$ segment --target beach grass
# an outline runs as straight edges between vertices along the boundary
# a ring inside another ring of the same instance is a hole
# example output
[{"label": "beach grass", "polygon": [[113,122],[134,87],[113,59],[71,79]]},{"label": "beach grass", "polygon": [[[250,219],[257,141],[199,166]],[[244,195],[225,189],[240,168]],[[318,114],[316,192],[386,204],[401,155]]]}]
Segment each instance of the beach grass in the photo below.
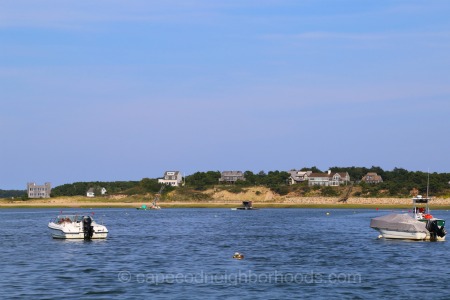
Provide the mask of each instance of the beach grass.
[{"label": "beach grass", "polygon": [[[71,197],[60,197],[41,199],[30,199],[26,200],[14,199],[0,199],[0,208],[87,208],[139,208],[143,204],[149,205],[153,200],[148,197],[138,196],[114,197],[101,197],[89,198],[81,196],[73,196]],[[338,202],[338,198],[317,199],[313,200],[307,197],[298,201],[285,201],[278,199],[267,201],[253,201],[254,208],[312,208],[337,209],[412,209],[412,203],[408,203],[407,199],[397,199],[386,201],[382,198],[378,199],[369,199],[349,201],[346,203]],[[158,204],[162,208],[222,208],[229,209],[241,206],[243,200],[194,200],[176,200],[178,201],[165,200],[159,201]],[[430,210],[446,210],[450,209],[450,201],[445,200],[438,203],[430,204]]]}]

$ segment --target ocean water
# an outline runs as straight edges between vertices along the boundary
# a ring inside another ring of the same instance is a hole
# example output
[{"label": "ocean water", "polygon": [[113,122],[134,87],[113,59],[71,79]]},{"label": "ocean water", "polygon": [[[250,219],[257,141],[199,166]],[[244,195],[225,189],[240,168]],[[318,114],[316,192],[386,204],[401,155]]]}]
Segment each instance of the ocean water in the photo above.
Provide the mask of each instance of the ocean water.
[{"label": "ocean water", "polygon": [[[205,299],[287,299],[312,298],[367,299],[389,298],[404,299],[433,296],[433,299],[450,299],[450,293],[450,242],[415,242],[377,239],[378,233],[369,227],[370,218],[389,213],[389,211],[363,210],[291,209],[264,209],[252,211],[232,211],[228,209],[163,209],[159,211],[139,211],[135,209],[103,209],[87,210],[95,213],[94,218],[108,227],[110,234],[106,240],[88,241],[55,240],[49,236],[47,222],[61,211],[55,209],[0,209],[1,242],[0,247],[0,299]],[[450,220],[449,211],[434,211],[436,216]],[[235,252],[242,252],[246,258],[238,261],[232,258]],[[84,210],[64,210],[65,214]]]}]

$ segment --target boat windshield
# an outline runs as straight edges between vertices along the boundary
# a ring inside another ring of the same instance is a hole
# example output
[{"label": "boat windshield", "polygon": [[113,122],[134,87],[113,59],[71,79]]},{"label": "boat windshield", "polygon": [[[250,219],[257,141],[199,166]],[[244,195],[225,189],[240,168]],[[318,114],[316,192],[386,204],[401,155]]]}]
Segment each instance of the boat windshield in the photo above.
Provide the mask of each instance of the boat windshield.
[{"label": "boat windshield", "polygon": [[[58,215],[54,220],[53,222],[59,224],[66,222],[70,222],[68,223],[75,222],[81,222],[85,216],[83,215]],[[91,219],[93,218],[91,217],[90,217]]]}]

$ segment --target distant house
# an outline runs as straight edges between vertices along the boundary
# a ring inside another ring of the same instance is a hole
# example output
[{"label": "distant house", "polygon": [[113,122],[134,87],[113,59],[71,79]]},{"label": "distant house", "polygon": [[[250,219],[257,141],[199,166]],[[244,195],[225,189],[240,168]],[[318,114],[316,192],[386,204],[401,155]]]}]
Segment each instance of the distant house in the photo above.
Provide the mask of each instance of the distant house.
[{"label": "distant house", "polygon": [[331,186],[338,186],[344,184],[346,184],[350,182],[350,177],[348,173],[349,172],[341,172],[337,173],[334,173],[331,178],[330,185]]},{"label": "distant house", "polygon": [[95,197],[94,188],[89,188],[86,195],[88,197]]},{"label": "distant house", "polygon": [[164,174],[164,178],[162,179],[158,179],[158,183],[173,186],[178,186],[182,185],[183,181],[183,176],[182,178],[181,172],[177,171],[166,171]]},{"label": "distant house", "polygon": [[308,185],[311,186],[338,186],[350,182],[350,177],[348,173],[349,172],[339,172],[333,173],[330,171],[326,172],[328,173],[311,173],[308,177]]},{"label": "distant house", "polygon": [[309,176],[308,181],[308,185],[311,186],[329,186],[330,184],[330,175],[327,173],[311,173]]},{"label": "distant house", "polygon": [[[86,196],[92,198],[90,197],[95,197],[95,189],[93,188],[89,188],[86,194]],[[101,195],[105,195],[106,194],[106,190],[103,186],[100,191]]]},{"label": "distant house", "polygon": [[27,193],[29,198],[49,198],[51,193],[51,184],[47,182],[43,185],[37,185],[34,183],[27,183]]},{"label": "distant house", "polygon": [[290,176],[290,177],[288,180],[290,185],[301,183],[308,180],[309,175],[312,174],[312,171],[305,171],[291,170],[290,172],[289,170]]},{"label": "distant house", "polygon": [[371,184],[375,184],[383,182],[383,180],[381,176],[376,173],[372,172],[368,172],[361,180],[362,181]]},{"label": "distant house", "polygon": [[221,174],[221,178],[219,178],[219,183],[234,183],[239,180],[241,180],[245,181],[245,178],[243,172],[239,171],[223,171]]}]

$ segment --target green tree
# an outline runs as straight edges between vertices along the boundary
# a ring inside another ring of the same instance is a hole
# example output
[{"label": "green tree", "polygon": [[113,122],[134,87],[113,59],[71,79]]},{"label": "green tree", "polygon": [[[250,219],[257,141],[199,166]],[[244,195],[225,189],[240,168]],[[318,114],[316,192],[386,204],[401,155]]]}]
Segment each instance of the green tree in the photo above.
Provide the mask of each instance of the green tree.
[{"label": "green tree", "polygon": [[301,171],[312,171],[314,173],[322,173],[322,171],[315,166],[314,166],[310,168],[306,168],[306,167],[301,169]]}]

